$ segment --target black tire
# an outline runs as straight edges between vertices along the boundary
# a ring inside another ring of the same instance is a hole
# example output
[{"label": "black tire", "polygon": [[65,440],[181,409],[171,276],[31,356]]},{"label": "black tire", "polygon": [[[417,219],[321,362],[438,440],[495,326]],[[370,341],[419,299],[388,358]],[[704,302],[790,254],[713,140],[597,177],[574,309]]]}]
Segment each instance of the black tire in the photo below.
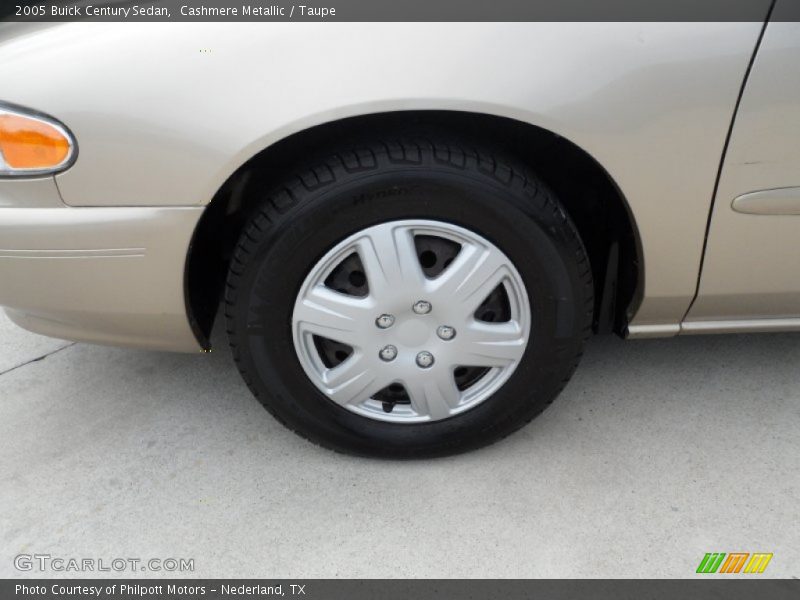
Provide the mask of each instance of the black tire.
[{"label": "black tire", "polygon": [[[236,364],[252,392],[278,420],[307,439],[334,450],[362,455],[407,458],[446,455],[480,447],[505,437],[536,417],[552,402],[572,375],[591,330],[593,287],[590,263],[577,230],[552,192],[533,174],[509,157],[462,142],[410,136],[381,141],[347,144],[266,192],[240,238],[231,262],[225,297],[227,325]],[[521,364],[506,383],[487,400],[468,411],[445,420],[420,424],[387,423],[360,416],[333,403],[306,376],[294,350],[291,329],[292,311],[297,293],[310,268],[327,250],[356,231],[388,220],[420,218],[451,222],[478,233],[501,249],[514,263],[528,290],[531,309],[531,335]]]}]

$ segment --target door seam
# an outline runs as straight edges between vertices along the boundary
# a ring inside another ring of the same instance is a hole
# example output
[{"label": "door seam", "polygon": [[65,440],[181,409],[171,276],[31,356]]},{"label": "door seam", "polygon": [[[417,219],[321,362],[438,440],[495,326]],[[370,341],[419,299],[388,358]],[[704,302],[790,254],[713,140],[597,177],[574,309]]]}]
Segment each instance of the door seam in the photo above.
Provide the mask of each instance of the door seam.
[{"label": "door seam", "polygon": [[756,59],[773,11],[778,0],[772,0],[766,15],[747,66],[732,113],[731,119],[722,149],[720,160],[714,185],[710,204],[698,273],[695,292],[689,305],[680,321],[680,325],[685,321],[699,297],[699,293],[705,262],[714,210],[716,203],[719,187],[727,153],[740,106],[747,84],[749,77]]}]

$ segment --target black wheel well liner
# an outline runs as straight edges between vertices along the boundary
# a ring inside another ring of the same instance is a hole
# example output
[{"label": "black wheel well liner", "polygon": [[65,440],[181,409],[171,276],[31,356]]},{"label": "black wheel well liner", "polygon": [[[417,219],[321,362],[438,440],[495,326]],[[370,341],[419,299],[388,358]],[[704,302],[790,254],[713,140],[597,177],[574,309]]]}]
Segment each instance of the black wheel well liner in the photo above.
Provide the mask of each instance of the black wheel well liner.
[{"label": "black wheel well liner", "polygon": [[594,330],[598,333],[615,332],[622,335],[641,298],[643,286],[643,265],[641,244],[634,218],[622,193],[605,169],[586,152],[568,140],[542,128],[513,119],[480,113],[432,110],[428,111],[401,111],[361,115],[314,126],[291,135],[262,150],[238,168],[215,194],[197,225],[187,256],[184,283],[187,315],[199,342],[207,348],[224,286],[231,252],[252,209],[260,199],[259,190],[276,183],[317,154],[321,154],[347,139],[362,137],[384,131],[417,133],[427,131],[470,138],[512,154],[525,163],[554,190],[579,230],[591,261],[595,288]]}]

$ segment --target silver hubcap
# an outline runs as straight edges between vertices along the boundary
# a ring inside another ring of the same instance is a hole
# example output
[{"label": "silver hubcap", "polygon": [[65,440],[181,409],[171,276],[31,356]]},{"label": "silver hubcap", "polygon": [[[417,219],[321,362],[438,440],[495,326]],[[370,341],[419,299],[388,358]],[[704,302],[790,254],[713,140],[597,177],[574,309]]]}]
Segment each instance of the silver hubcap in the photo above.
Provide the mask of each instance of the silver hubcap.
[{"label": "silver hubcap", "polygon": [[[299,291],[292,318],[294,345],[302,367],[315,386],[337,404],[363,416],[384,421],[407,423],[441,420],[469,410],[487,399],[512,376],[524,353],[530,333],[530,306],[520,275],[505,254],[487,240],[464,228],[438,221],[406,220],[386,223],[363,230],[337,244],[310,271]],[[338,285],[345,267],[350,268],[349,280],[358,284],[355,293]]]}]

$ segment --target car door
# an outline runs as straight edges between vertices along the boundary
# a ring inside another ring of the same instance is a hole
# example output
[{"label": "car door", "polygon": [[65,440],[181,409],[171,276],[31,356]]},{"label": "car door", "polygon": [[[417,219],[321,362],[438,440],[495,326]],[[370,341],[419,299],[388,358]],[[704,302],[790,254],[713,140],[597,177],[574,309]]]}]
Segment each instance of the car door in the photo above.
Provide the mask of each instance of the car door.
[{"label": "car door", "polygon": [[779,2],[765,31],[740,100],[721,170],[713,207],[697,297],[681,328],[687,332],[787,329],[800,328],[800,23],[788,21],[780,12],[785,3]]}]

